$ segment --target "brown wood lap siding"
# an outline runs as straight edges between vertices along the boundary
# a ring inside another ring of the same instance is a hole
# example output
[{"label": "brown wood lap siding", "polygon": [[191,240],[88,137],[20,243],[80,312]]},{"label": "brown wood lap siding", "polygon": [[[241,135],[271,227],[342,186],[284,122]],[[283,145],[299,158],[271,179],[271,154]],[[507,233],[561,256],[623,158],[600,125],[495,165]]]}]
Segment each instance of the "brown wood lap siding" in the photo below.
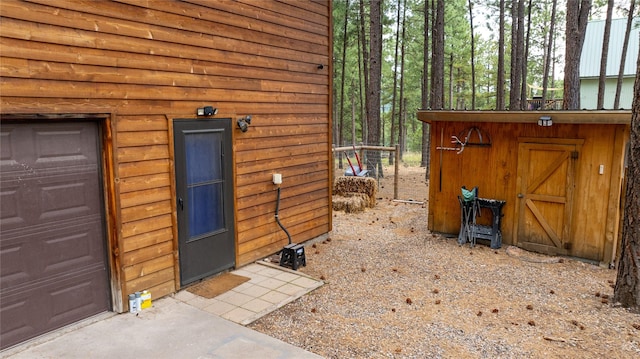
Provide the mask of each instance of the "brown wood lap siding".
[{"label": "brown wood lap siding", "polygon": [[[621,179],[623,168],[625,140],[628,133],[628,125],[618,124],[574,124],[554,123],[552,127],[543,128],[533,123],[519,123],[458,122],[436,121],[431,124],[431,161],[429,227],[433,231],[448,233],[458,233],[460,224],[460,207],[457,199],[462,185],[469,187],[479,186],[479,196],[508,201],[503,210],[504,217],[502,222],[503,244],[517,244],[516,195],[522,191],[518,187],[518,141],[543,142],[548,140],[579,139],[584,141],[576,163],[574,186],[573,215],[570,232],[572,238],[570,255],[596,260],[610,260],[611,248],[616,240]],[[492,145],[488,147],[466,147],[461,155],[451,151],[440,151],[435,148],[441,145],[441,132],[444,139],[444,146],[449,146],[450,137],[472,126],[479,127],[491,136]],[[598,173],[598,165],[604,165],[603,175]],[[491,217],[483,215],[480,221],[488,221]],[[442,188],[439,184],[442,177]]]},{"label": "brown wood lap siding", "polygon": [[331,6],[329,1],[276,1],[254,0],[230,1],[145,1],[3,0],[0,6],[1,21],[0,104],[5,113],[112,113],[114,185],[116,207],[114,231],[118,239],[113,255],[118,266],[112,276],[121,279],[122,298],[135,290],[150,289],[156,297],[176,291],[175,215],[172,156],[171,121],[176,118],[193,118],[197,107],[212,105],[219,109],[218,118],[253,115],[248,133],[234,132],[236,187],[237,267],[275,252],[288,241],[274,221],[275,191],[271,179],[272,173],[283,173],[281,220],[298,243],[329,232],[331,228],[330,197],[331,87]]}]

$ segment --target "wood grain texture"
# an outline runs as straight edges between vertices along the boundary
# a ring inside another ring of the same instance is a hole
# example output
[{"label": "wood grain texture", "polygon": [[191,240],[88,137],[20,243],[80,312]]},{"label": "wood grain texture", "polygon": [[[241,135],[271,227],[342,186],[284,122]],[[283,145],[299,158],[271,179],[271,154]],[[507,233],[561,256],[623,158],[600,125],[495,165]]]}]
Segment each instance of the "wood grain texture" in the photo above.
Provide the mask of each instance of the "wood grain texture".
[{"label": "wood grain texture", "polygon": [[271,177],[273,173],[283,173],[282,219],[300,243],[330,231],[331,91],[331,1],[203,0],[129,0],[107,1],[73,0],[2,0],[0,4],[0,93],[0,108],[3,114],[113,114],[112,140],[109,144],[112,174],[108,197],[113,204],[114,222],[109,227],[115,238],[110,250],[118,273],[123,273],[121,300],[133,290],[152,289],[164,296],[179,287],[174,188],[173,179],[172,119],[194,118],[198,107],[213,106],[219,109],[217,119],[253,115],[249,131],[242,133],[234,127],[233,139],[238,253],[236,266],[240,266],[278,251],[285,240],[274,220],[275,196]]},{"label": "wood grain texture", "polygon": [[[521,123],[515,120],[509,123],[449,121],[439,120],[432,122],[431,143],[431,169],[428,218],[430,230],[445,233],[458,233],[460,224],[460,212],[458,200],[461,186],[473,187],[478,185],[480,197],[503,200],[507,202],[503,210],[502,232],[504,244],[516,244],[518,221],[518,194],[522,187],[518,174],[526,169],[526,158],[518,158],[518,142],[542,143],[547,146],[551,143],[567,144],[581,142],[579,157],[575,162],[575,173],[569,181],[573,183],[573,207],[566,209],[570,220],[567,228],[561,228],[560,232],[570,243],[569,255],[600,261],[606,252],[609,257],[613,251],[612,238],[617,238],[619,211],[620,185],[626,142],[617,132],[624,131],[629,126],[622,124],[600,124],[591,122],[594,114],[586,112],[586,124],[580,124],[580,114],[574,114],[575,118],[565,117],[566,122],[543,128],[533,123]],[[441,129],[444,136],[444,146],[449,147],[450,136],[457,135],[473,125],[490,134],[492,142],[490,147],[466,147],[460,155],[452,151],[440,151],[435,148],[441,145]],[[605,166],[604,174],[599,174],[599,165]]]}]

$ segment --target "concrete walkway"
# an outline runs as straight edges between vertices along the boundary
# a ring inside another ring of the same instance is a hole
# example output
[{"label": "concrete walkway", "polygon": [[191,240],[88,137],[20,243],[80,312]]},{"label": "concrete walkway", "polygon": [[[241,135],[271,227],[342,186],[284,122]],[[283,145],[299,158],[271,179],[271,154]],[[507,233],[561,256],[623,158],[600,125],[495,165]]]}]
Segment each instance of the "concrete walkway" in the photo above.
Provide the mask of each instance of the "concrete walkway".
[{"label": "concrete walkway", "polygon": [[0,353],[1,358],[21,359],[46,358],[195,358],[203,359],[216,358],[232,359],[237,358],[322,358],[317,355],[237,324],[250,322],[318,287],[324,283],[300,273],[275,266],[252,264],[232,273],[249,276],[251,280],[229,292],[212,299],[206,299],[182,290],[174,296],[152,301],[154,306],[136,315],[127,313],[121,314],[105,313],[6,350]]},{"label": "concrete walkway", "polygon": [[246,325],[302,296],[323,285],[323,282],[299,272],[277,266],[263,261],[245,266],[231,273],[250,278],[250,280],[217,297],[210,299],[201,297],[184,290],[176,294],[175,298],[198,308],[239,324]]}]

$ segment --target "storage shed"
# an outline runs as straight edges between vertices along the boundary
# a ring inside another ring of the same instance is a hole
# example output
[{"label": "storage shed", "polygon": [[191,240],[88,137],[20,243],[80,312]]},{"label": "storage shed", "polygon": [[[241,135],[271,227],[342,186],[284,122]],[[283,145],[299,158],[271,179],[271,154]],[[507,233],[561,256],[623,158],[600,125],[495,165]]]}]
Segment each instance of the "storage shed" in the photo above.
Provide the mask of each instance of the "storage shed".
[{"label": "storage shed", "polygon": [[[501,229],[503,245],[508,244],[543,253],[566,255],[597,261],[605,265],[615,262],[622,207],[621,198],[625,167],[625,155],[628,141],[631,115],[629,111],[437,111],[419,110],[419,119],[430,124],[430,172],[428,226],[430,230],[443,233],[458,234],[461,224],[461,211],[458,199],[462,186],[479,188],[479,197],[506,201],[502,213]],[[482,212],[479,221],[491,220],[491,212]]]},{"label": "storage shed", "polygon": [[279,251],[288,241],[274,219],[277,192],[271,175],[282,174],[280,219],[298,244],[331,231],[331,2],[327,0],[148,1],[6,0],[0,1],[0,110],[1,126],[0,191],[2,195],[0,224],[1,342],[2,348],[103,311],[127,311],[127,294],[148,289],[156,299],[210,275],[244,265]]}]

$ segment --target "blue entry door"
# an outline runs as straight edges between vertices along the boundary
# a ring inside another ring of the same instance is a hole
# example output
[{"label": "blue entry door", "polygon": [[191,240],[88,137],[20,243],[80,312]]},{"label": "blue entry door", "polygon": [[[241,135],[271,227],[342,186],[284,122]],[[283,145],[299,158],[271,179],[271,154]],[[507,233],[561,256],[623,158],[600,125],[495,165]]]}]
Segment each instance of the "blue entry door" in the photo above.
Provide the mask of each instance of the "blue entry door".
[{"label": "blue entry door", "polygon": [[176,185],[176,199],[178,219],[178,236],[181,285],[185,285],[235,266],[235,245],[233,207],[233,193],[231,143],[231,119],[216,119],[214,120],[174,120],[174,130]]}]

